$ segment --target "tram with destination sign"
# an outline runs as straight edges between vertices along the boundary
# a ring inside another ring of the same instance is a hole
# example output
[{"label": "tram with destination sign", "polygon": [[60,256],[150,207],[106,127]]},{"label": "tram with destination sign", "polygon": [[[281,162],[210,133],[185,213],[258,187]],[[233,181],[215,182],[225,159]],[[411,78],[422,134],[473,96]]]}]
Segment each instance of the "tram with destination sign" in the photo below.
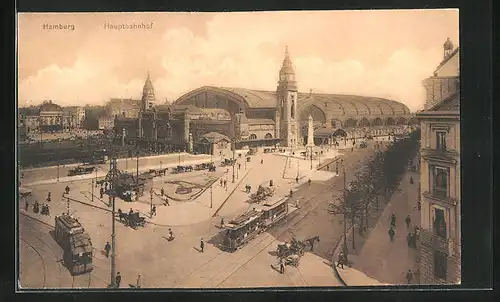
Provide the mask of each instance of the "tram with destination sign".
[{"label": "tram with destination sign", "polygon": [[70,271],[72,275],[77,275],[92,271],[93,267],[92,258],[93,260],[93,249],[90,237],[79,221],[70,215],[64,214],[55,217],[55,225],[54,236],[56,241],[62,248],[64,252],[63,259],[65,265]]},{"label": "tram with destination sign", "polygon": [[242,247],[258,235],[276,224],[288,215],[288,198],[285,197],[267,202],[261,206],[255,207],[251,210],[239,216],[225,225],[222,236],[223,240],[221,249],[232,252]]}]

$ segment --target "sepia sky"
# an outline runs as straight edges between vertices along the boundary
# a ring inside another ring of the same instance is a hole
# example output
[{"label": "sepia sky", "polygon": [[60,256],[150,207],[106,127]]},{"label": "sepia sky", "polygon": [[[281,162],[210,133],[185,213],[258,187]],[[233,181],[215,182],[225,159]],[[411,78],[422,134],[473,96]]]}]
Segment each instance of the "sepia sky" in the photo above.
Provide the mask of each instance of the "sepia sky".
[{"label": "sepia sky", "polygon": [[[459,33],[458,10],[402,10],[398,11],[316,11],[237,13],[138,13],[18,14],[18,94],[19,106],[38,104],[48,98],[61,105],[86,104],[102,104],[112,97],[140,98],[144,82],[149,69],[155,90],[157,102],[172,101],[193,89],[206,85],[233,87],[275,91],[279,72],[284,55],[285,45],[288,45],[300,92],[309,92],[310,88],[315,92],[341,93],[389,98],[404,103],[412,110],[422,109],[425,95],[421,82],[424,78],[430,76],[443,57],[443,44],[448,36],[458,46]],[[106,29],[104,25],[141,24],[152,25],[152,29]],[[52,30],[43,28],[44,24],[74,25],[74,30]]]}]

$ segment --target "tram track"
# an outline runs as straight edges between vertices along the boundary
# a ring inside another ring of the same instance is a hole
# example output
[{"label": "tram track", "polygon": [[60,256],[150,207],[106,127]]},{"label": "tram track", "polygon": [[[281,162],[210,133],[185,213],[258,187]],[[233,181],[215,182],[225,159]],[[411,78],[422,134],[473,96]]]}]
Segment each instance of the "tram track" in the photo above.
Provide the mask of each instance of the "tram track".
[{"label": "tram track", "polygon": [[[229,268],[236,263],[237,267],[227,276],[213,286],[215,288],[219,286],[252,260],[256,257],[290,229],[299,223],[311,213],[317,209],[325,200],[323,197],[316,202],[313,201],[319,196],[331,191],[331,189],[337,187],[339,183],[336,183],[325,186],[327,187],[311,197],[310,197],[305,200],[302,208],[308,208],[308,212],[296,211],[295,215],[292,214],[291,220],[294,220],[290,225],[288,222],[289,217],[284,218],[285,222],[282,226],[276,225],[276,227],[282,227],[275,236],[267,232],[268,236],[261,236],[265,238],[258,241],[254,240],[250,242],[252,250],[257,249],[257,253],[249,253],[253,254],[249,259],[240,264],[239,261],[249,256],[244,254],[243,254],[234,261],[218,270],[214,276],[201,284],[200,288],[202,288],[211,282],[220,275],[224,275],[228,268]],[[211,259],[196,269],[190,274],[182,278],[184,280],[189,278],[214,261],[220,259],[221,255],[227,255],[227,253],[220,251]],[[354,167],[356,171],[359,167],[357,162],[349,161],[349,163],[345,165],[346,169]],[[246,245],[247,249],[248,251],[248,245]],[[260,246],[264,243],[263,247]]]},{"label": "tram track", "polygon": [[20,240],[30,247],[39,257],[41,261],[42,265],[42,272],[43,276],[42,283],[42,288],[45,288],[46,277],[45,262],[42,255],[41,254],[36,247],[35,247],[23,238],[20,238]]},{"label": "tram track", "polygon": [[[58,281],[60,282],[53,288],[90,288],[91,280],[95,279],[99,280],[99,283],[103,283],[103,287],[107,286],[108,282],[102,279],[100,276],[109,274],[107,270],[96,264],[97,261],[102,262],[106,261],[97,257],[93,257],[94,268],[91,272],[76,276],[72,276],[68,269],[60,262],[64,261],[54,251],[54,249],[61,250],[63,249],[55,242],[53,245],[49,244],[34,233],[41,231],[25,224],[23,227],[32,231],[33,237],[40,241],[44,246],[48,247],[48,251],[52,254],[57,261],[59,272]],[[39,223],[50,231],[54,229],[52,226],[35,218],[25,215],[24,216]],[[66,272],[68,279],[70,275],[72,280],[67,280],[63,278]],[[94,253],[99,252],[94,246]],[[20,237],[20,240],[27,241]],[[63,280],[67,281],[63,285]],[[101,272],[98,274],[95,272]]]}]

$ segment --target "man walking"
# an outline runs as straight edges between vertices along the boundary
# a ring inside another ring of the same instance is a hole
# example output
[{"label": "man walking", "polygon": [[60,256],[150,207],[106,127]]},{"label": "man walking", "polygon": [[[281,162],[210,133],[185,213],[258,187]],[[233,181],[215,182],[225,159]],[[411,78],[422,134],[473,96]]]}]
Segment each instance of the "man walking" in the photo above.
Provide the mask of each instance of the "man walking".
[{"label": "man walking", "polygon": [[311,183],[311,179],[308,180],[308,184],[310,187]]},{"label": "man walking", "polygon": [[170,206],[170,204],[168,199],[169,198],[165,196],[165,204],[166,206]]},{"label": "man walking", "polygon": [[27,200],[26,199],[25,206],[25,210],[27,213],[29,206],[29,204]]},{"label": "man walking", "polygon": [[344,256],[343,252],[340,252],[338,256],[338,261],[336,267],[341,267],[341,269],[344,269]]},{"label": "man walking", "polygon": [[411,221],[411,219],[410,215],[407,215],[406,219],[405,220],[407,227],[407,229],[409,229]]},{"label": "man walking", "polygon": [[280,258],[279,263],[280,270],[280,274],[284,274],[284,272],[285,266],[282,258]]},{"label": "man walking", "polygon": [[111,246],[109,242],[107,242],[104,248],[106,257],[109,258],[109,253],[111,249]]},{"label": "man walking", "polygon": [[295,180],[296,180],[296,182],[297,184],[299,180],[298,175]]},{"label": "man walking", "polygon": [[201,238],[200,245],[200,252],[203,253],[204,251],[204,243],[203,238]]},{"label": "man walking", "polygon": [[162,197],[163,195],[164,197],[164,192],[165,194],[163,186],[160,191]]},{"label": "man walking", "polygon": [[221,224],[220,222],[221,228],[224,228],[224,224],[225,226],[223,216],[221,219]]},{"label": "man walking", "polygon": [[411,284],[411,282],[413,278],[413,274],[411,270],[412,269],[408,269],[407,273],[406,274],[407,284]]},{"label": "man walking", "polygon": [[152,210],[151,209],[152,216],[156,216],[156,205],[153,205]]},{"label": "man walking", "polygon": [[294,190],[290,189],[290,197],[294,196],[293,195],[293,191]]},{"label": "man walking", "polygon": [[117,272],[117,274],[115,278],[116,288],[119,288],[120,286],[121,280],[121,276],[120,272]]},{"label": "man walking", "polygon": [[393,242],[393,240],[395,233],[394,229],[391,227],[388,232],[388,233],[390,237],[390,241]]},{"label": "man walking", "polygon": [[141,276],[139,273],[137,279],[136,284],[136,288],[141,288]]},{"label": "man walking", "polygon": [[396,223],[396,217],[394,213],[391,215],[391,226],[393,227],[397,226],[395,225]]}]

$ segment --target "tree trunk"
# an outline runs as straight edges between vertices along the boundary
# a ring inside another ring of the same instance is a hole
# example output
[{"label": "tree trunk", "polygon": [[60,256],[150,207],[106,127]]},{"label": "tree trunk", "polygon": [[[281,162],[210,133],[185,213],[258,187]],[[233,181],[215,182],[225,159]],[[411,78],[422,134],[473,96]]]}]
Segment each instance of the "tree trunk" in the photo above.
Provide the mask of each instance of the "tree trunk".
[{"label": "tree trunk", "polygon": [[355,223],[354,225],[355,221],[354,216],[353,214],[351,218],[352,232],[352,247],[354,251],[355,249]]}]

